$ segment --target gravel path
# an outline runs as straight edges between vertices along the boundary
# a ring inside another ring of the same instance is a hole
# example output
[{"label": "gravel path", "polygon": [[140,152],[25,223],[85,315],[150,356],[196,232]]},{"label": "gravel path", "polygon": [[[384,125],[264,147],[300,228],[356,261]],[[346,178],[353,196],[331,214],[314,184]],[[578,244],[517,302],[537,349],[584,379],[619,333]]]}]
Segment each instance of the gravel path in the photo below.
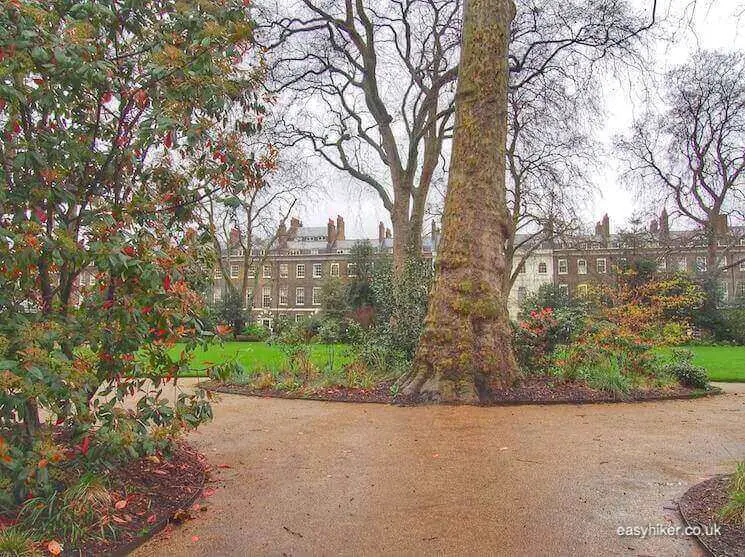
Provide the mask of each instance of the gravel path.
[{"label": "gravel path", "polygon": [[702,555],[694,541],[684,537],[657,536],[645,539],[617,536],[617,527],[681,523],[674,501],[691,485],[715,473],[730,471],[735,460],[745,458],[745,385],[723,385],[729,394],[708,399],[651,403],[505,407],[406,407],[250,398],[224,394],[215,408],[216,419],[189,438],[216,465],[229,465],[214,472],[216,490],[205,513],[141,547],[134,555],[306,555],[329,554],[360,555],[398,554],[499,555]]}]

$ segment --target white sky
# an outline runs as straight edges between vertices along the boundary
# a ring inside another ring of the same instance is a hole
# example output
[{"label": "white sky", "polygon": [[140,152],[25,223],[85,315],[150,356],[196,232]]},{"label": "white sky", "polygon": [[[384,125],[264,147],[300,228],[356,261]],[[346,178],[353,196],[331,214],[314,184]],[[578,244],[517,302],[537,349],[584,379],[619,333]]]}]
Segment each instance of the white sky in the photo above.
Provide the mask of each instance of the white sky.
[{"label": "white sky", "polygon": [[[745,32],[738,32],[738,24],[744,20],[735,16],[740,0],[698,0],[695,12],[690,11],[690,0],[662,0],[661,15],[665,20],[658,31],[672,37],[672,41],[657,40],[654,65],[661,76],[669,67],[683,63],[699,48],[728,50],[745,48]],[[590,224],[600,219],[603,213],[609,213],[612,231],[625,223],[635,211],[650,209],[639,206],[633,195],[619,179],[624,164],[612,153],[613,137],[628,129],[635,115],[644,110],[643,89],[638,76],[617,77],[610,75],[603,81],[606,106],[606,125],[599,133],[599,138],[606,146],[605,153],[598,153],[598,166],[603,169],[594,179],[598,192],[585,211],[585,220]],[[316,185],[311,194],[300,200],[297,212],[306,226],[326,225],[328,218],[341,214],[345,217],[347,237],[377,237],[377,223],[382,220],[390,227],[390,220],[377,195],[370,189],[341,174],[328,171],[325,165],[313,162],[308,168],[308,179]],[[630,0],[642,9],[651,5],[653,0]]]}]

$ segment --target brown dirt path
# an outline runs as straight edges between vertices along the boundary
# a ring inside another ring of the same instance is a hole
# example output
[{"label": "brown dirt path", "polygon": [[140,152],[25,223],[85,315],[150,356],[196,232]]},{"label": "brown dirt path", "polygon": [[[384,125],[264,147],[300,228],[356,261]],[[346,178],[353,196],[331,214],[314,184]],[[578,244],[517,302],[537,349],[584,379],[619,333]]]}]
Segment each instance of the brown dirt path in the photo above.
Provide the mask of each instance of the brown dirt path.
[{"label": "brown dirt path", "polygon": [[397,554],[498,555],[702,555],[694,541],[685,537],[619,538],[617,527],[681,523],[673,501],[691,485],[712,474],[730,471],[735,460],[745,458],[745,385],[726,385],[727,395],[701,400],[624,404],[499,407],[407,407],[251,398],[223,394],[215,409],[216,419],[188,440],[207,454],[213,465],[228,464],[232,468],[216,470],[217,490],[209,499],[208,512],[139,548],[136,556],[303,555],[332,554],[355,555]]}]

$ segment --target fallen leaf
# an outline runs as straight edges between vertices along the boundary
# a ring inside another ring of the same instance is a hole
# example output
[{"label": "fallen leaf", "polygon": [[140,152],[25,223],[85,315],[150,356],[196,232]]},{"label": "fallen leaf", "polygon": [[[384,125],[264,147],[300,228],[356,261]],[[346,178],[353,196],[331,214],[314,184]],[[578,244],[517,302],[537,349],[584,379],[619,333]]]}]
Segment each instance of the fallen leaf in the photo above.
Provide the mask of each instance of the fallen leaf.
[{"label": "fallen leaf", "polygon": [[147,523],[151,525],[155,523],[156,521],[156,516],[155,514],[151,514],[147,519]]},{"label": "fallen leaf", "polygon": [[230,465],[226,464],[220,464],[216,467],[224,469],[230,469],[231,467]]},{"label": "fallen leaf", "polygon": [[206,498],[213,496],[215,492],[215,490],[211,488],[208,488],[203,491],[203,496]]},{"label": "fallen leaf", "polygon": [[125,524],[129,521],[116,515],[112,515],[112,519],[116,522],[120,524]]},{"label": "fallen leaf", "polygon": [[193,541],[191,542],[198,542],[199,540],[199,536],[195,536],[197,535],[193,536],[192,536],[191,540]]},{"label": "fallen leaf", "polygon": [[60,555],[63,549],[62,545],[58,542],[55,540],[53,540],[48,543],[47,548],[50,554],[55,555]]},{"label": "fallen leaf", "polygon": [[121,499],[115,503],[115,508],[119,510],[124,509],[127,505],[127,500],[125,499]]},{"label": "fallen leaf", "polygon": [[438,458],[440,456],[439,453],[435,453],[431,456],[433,456],[433,458]]}]

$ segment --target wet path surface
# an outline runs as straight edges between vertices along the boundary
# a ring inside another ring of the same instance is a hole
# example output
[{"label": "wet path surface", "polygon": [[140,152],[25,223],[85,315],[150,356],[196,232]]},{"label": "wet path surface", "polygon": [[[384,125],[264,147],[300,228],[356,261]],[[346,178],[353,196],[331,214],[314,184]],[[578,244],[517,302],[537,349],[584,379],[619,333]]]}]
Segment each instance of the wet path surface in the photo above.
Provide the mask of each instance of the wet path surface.
[{"label": "wet path surface", "polygon": [[215,408],[215,420],[190,437],[190,441],[205,453],[212,464],[231,466],[214,470],[216,492],[208,499],[209,510],[166,535],[159,536],[138,550],[135,555],[305,555],[314,554],[377,555],[381,554],[616,555],[702,555],[693,539],[682,537],[629,538],[617,536],[617,527],[681,523],[674,501],[691,485],[712,474],[731,471],[735,460],[745,458],[745,385],[729,385],[727,395],[701,400],[624,404],[494,407],[400,407],[252,398],[224,394]]}]

